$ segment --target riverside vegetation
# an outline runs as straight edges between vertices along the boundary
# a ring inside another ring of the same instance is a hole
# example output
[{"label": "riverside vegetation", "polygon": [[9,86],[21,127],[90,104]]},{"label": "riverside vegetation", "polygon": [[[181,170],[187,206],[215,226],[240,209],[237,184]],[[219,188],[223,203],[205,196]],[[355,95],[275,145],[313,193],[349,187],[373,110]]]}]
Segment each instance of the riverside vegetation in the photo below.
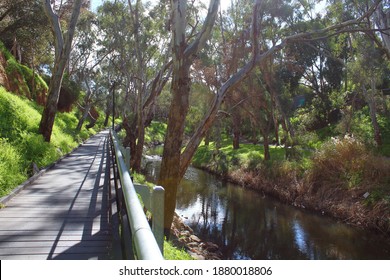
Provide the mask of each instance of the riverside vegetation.
[{"label": "riverside vegetation", "polygon": [[321,143],[316,143],[317,148],[308,147],[308,145],[295,147],[295,159],[285,159],[285,148],[280,146],[271,147],[271,161],[264,161],[264,154],[261,145],[247,144],[241,144],[239,149],[233,149],[231,141],[226,140],[216,148],[216,144],[202,145],[194,157],[193,165],[199,168],[205,169],[218,175],[222,178],[233,182],[245,187],[251,188],[275,197],[284,202],[331,216],[354,225],[379,231],[390,235],[390,158],[369,147],[353,136],[344,137],[329,137]]},{"label": "riverside vegetation", "polygon": [[[297,111],[295,120],[299,135],[291,148],[283,145],[270,145],[271,160],[264,160],[264,146],[260,143],[252,143],[245,141],[239,145],[239,149],[234,149],[229,127],[214,141],[207,143],[203,142],[197,151],[192,161],[192,165],[216,174],[223,180],[228,180],[243,187],[253,189],[276,198],[283,202],[330,216],[352,225],[378,231],[390,236],[390,133],[388,121],[384,118],[380,119],[384,142],[380,148],[375,147],[370,140],[374,133],[370,123],[369,114],[367,108],[363,108],[352,120],[355,124],[353,134],[344,136],[339,132],[344,124],[342,120],[338,123],[316,131],[307,131],[298,125],[308,116],[304,113]],[[148,143],[150,147],[164,139],[164,123],[153,122],[147,130]]]}]

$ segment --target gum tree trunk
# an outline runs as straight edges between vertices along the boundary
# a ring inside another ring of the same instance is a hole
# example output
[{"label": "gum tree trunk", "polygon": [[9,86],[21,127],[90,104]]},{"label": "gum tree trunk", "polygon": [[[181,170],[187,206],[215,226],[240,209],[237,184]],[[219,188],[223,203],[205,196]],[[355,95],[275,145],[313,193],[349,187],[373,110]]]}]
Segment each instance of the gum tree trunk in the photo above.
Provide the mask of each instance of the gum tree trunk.
[{"label": "gum tree trunk", "polygon": [[191,81],[189,71],[197,53],[203,48],[211,33],[218,12],[219,0],[211,0],[205,22],[200,33],[191,44],[187,44],[186,32],[187,22],[186,18],[187,14],[187,0],[171,0],[172,14],[172,68],[173,66],[171,92],[173,97],[168,117],[168,126],[166,135],[159,179],[159,184],[165,188],[165,198],[164,227],[166,236],[169,237],[170,229],[176,204],[176,197],[177,189],[182,177],[181,162],[181,152],[183,140],[185,121],[189,106],[189,97]]},{"label": "gum tree trunk", "polygon": [[49,19],[49,20],[55,40],[55,63],[50,81],[47,102],[43,112],[39,128],[39,132],[43,135],[45,141],[50,142],[52,131],[57,110],[57,106],[59,98],[62,81],[66,65],[69,58],[73,38],[78,18],[81,10],[82,0],[75,0],[71,17],[66,34],[64,35],[62,31],[58,15],[53,11],[50,0],[43,0],[44,9]]}]

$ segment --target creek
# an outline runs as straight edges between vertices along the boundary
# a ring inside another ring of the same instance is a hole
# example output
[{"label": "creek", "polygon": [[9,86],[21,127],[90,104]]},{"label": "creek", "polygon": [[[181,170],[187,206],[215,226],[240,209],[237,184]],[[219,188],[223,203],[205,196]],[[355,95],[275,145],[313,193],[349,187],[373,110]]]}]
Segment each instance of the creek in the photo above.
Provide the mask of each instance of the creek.
[{"label": "creek", "polygon": [[[205,171],[190,167],[187,171],[178,190],[176,211],[201,239],[216,243],[220,248],[224,259],[268,259],[275,260],[279,259],[288,260],[298,259],[302,260],[311,259],[361,259],[365,260],[376,259],[390,259],[390,241],[382,235],[347,225],[334,219],[281,203],[271,198],[254,191],[221,180],[217,177]],[[145,166],[148,181],[155,181],[158,175],[160,163],[157,157],[149,158]]]}]

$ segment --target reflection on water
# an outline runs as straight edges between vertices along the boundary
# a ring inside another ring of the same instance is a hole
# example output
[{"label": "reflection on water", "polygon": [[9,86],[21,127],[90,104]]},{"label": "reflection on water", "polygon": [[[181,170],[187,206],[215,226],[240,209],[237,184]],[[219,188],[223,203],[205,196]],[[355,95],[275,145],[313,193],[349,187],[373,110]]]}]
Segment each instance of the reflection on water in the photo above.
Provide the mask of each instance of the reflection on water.
[{"label": "reflection on water", "polygon": [[[390,259],[390,242],[378,235],[347,226],[328,218],[303,211],[290,206],[279,203],[267,197],[262,196],[256,192],[221,181],[213,175],[194,168],[189,168],[178,191],[176,212],[183,217],[188,225],[192,227],[198,236],[205,240],[211,241],[219,245],[225,259]],[[148,180],[154,180],[157,176],[159,165],[159,161],[152,161],[147,163]]]}]

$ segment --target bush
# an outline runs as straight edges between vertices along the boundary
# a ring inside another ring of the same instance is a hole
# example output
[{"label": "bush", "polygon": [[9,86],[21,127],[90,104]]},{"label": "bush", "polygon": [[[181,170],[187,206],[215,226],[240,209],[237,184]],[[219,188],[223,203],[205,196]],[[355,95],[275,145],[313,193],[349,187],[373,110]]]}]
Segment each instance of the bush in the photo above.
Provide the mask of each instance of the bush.
[{"label": "bush", "polygon": [[324,144],[322,148],[317,151],[313,156],[311,165],[308,171],[308,179],[313,191],[316,191],[319,187],[324,186],[330,188],[340,188],[349,189],[359,187],[364,187],[365,189],[374,188],[380,185],[386,185],[390,179],[390,161],[384,157],[376,156],[361,142],[352,137],[347,136],[343,138],[333,138]]},{"label": "bush", "polygon": [[252,170],[256,169],[261,164],[262,164],[264,158],[263,154],[259,151],[250,151],[250,152],[246,154],[244,159],[242,161],[243,166],[247,169]]},{"label": "bush", "polygon": [[354,136],[356,138],[365,143],[373,144],[374,142],[374,132],[370,116],[367,108],[365,108],[365,109],[356,113],[352,119],[351,132]]}]

